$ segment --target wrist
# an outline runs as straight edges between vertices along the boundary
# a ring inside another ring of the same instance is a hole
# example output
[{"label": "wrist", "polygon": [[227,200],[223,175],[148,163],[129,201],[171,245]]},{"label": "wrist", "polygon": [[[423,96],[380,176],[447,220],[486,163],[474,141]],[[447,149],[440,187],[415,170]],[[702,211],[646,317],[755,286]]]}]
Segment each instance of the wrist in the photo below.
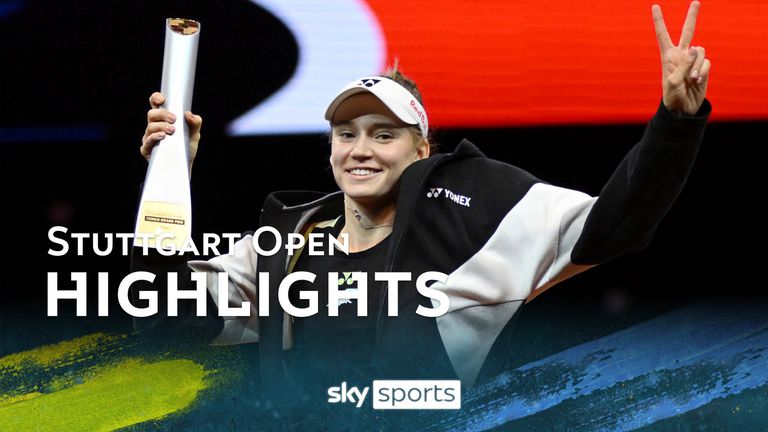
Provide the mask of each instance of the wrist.
[{"label": "wrist", "polygon": [[651,121],[651,126],[656,132],[669,138],[675,141],[684,141],[688,139],[692,136],[700,135],[703,131],[707,119],[711,112],[711,104],[705,98],[697,112],[691,115],[684,112],[671,109],[662,101],[659,106],[657,111]]}]

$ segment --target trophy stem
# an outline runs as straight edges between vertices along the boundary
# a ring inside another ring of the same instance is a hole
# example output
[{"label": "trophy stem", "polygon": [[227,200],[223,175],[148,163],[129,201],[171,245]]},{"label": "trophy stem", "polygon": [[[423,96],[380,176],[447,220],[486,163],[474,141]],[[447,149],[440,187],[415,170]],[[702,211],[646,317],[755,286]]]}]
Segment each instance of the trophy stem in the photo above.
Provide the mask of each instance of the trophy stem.
[{"label": "trophy stem", "polygon": [[148,247],[180,250],[191,235],[191,196],[189,186],[189,129],[185,119],[184,113],[191,110],[200,26],[198,21],[180,18],[169,18],[166,22],[165,44],[161,90],[165,98],[164,108],[176,115],[175,125],[176,133],[169,135],[153,148],[145,180],[136,224],[134,246],[143,246],[146,240]]}]

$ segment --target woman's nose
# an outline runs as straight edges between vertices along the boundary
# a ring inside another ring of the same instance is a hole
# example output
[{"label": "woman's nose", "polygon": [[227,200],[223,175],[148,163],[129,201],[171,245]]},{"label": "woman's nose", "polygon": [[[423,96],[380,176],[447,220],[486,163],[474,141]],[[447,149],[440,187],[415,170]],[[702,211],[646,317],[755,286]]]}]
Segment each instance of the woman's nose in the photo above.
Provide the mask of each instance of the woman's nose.
[{"label": "woman's nose", "polygon": [[364,136],[360,136],[355,142],[351,152],[350,156],[354,158],[366,158],[371,157],[372,153],[371,149],[368,142],[368,138]]}]

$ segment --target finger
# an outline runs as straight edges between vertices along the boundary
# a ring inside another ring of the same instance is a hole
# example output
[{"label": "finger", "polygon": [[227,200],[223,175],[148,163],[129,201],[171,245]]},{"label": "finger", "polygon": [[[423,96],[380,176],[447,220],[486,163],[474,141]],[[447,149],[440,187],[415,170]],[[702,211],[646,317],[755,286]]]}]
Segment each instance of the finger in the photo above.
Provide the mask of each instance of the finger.
[{"label": "finger", "polygon": [[679,43],[679,47],[686,49],[689,47],[691,42],[693,38],[698,12],[701,4],[697,1],[692,1],[689,8],[687,16],[685,22],[683,26],[681,37]]},{"label": "finger", "polygon": [[189,135],[192,137],[195,137],[199,139],[199,137],[202,125],[202,117],[194,114],[189,111],[185,113],[185,118],[190,129]]},{"label": "finger", "polygon": [[193,113],[188,111],[186,112],[185,113],[185,118],[188,124],[192,130],[197,129],[199,129],[202,125],[202,120],[203,120],[201,116],[193,114]]},{"label": "finger", "polygon": [[705,59],[701,68],[697,82],[698,83],[706,82],[708,80],[710,72],[711,64],[710,60],[709,59]]},{"label": "finger", "polygon": [[155,108],[157,109],[152,109],[147,112],[147,122],[160,122],[175,123],[176,119],[175,115],[169,111],[161,108]]},{"label": "finger", "polygon": [[705,60],[706,60],[705,55],[705,51],[703,47],[692,47],[691,49],[696,50],[696,59],[693,65],[689,76],[693,79],[699,79],[701,69]]},{"label": "finger", "polygon": [[175,127],[171,124],[164,122],[152,122],[154,123],[149,123],[147,127],[145,132],[145,136],[161,131],[166,133],[171,136],[175,131]]},{"label": "finger", "polygon": [[156,132],[146,137],[140,149],[140,153],[148,160],[151,155],[152,150],[156,145],[157,143],[166,137],[166,134],[163,132]]},{"label": "finger", "polygon": [[698,58],[698,51],[694,49],[689,49],[685,60],[683,64],[680,68],[685,74],[684,76],[690,76],[694,66]]},{"label": "finger", "polygon": [[668,33],[663,17],[661,9],[659,5],[654,4],[652,7],[652,14],[654,22],[656,36],[657,38],[660,50],[662,53],[673,46],[673,44]]},{"label": "finger", "polygon": [[687,51],[686,57],[682,64],[677,67],[674,72],[669,78],[670,82],[680,84],[690,79],[690,75],[692,71],[694,65],[697,59],[697,50],[691,49]]},{"label": "finger", "polygon": [[151,107],[155,109],[158,108],[165,102],[164,97],[161,93],[157,92],[155,92],[150,96],[149,100]]}]

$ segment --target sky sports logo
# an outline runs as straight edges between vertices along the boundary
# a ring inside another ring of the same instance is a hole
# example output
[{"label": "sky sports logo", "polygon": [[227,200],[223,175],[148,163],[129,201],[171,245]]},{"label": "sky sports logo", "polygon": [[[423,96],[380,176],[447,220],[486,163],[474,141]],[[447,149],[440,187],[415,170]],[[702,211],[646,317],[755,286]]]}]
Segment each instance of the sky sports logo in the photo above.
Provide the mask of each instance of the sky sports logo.
[{"label": "sky sports logo", "polygon": [[[461,409],[461,384],[459,380],[374,380],[373,385],[372,397],[374,409]],[[355,386],[349,386],[345,380],[341,385],[328,388],[328,403],[334,404],[339,403],[345,404],[349,403],[354,404],[356,408],[361,408],[364,404],[371,388],[367,387],[359,388]]]}]

